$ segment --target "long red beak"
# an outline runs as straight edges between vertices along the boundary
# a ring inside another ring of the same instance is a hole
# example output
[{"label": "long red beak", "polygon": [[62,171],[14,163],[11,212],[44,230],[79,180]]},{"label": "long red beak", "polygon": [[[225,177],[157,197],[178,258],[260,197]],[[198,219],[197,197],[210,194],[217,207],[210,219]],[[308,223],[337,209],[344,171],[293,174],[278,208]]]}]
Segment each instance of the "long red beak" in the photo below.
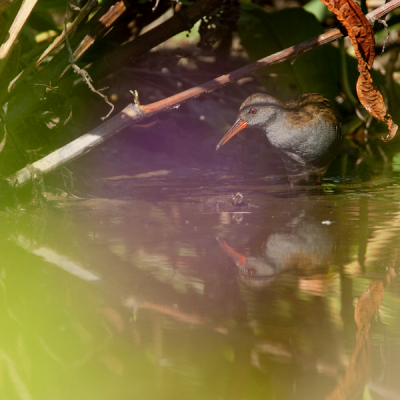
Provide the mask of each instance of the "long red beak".
[{"label": "long red beak", "polygon": [[216,147],[216,151],[217,150],[233,137],[236,134],[247,126],[247,121],[239,120],[237,120],[234,124],[224,136],[221,140]]}]

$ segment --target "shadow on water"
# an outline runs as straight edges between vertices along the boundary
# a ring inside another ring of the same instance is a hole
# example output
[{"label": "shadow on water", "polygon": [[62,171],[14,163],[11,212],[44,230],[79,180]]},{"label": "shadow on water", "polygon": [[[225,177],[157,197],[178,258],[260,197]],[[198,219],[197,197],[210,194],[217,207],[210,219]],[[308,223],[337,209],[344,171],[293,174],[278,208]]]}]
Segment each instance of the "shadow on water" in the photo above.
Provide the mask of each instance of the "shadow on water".
[{"label": "shadow on water", "polygon": [[99,198],[75,200],[49,209],[1,215],[3,230],[0,244],[5,262],[0,272],[0,284],[3,301],[3,337],[0,353],[2,364],[0,389],[6,399],[129,399],[133,398],[158,399],[182,398],[191,399],[318,399],[399,398],[399,305],[398,274],[400,223],[398,178],[372,180],[366,183],[344,182],[336,184],[327,180],[322,187],[291,188],[285,184],[263,184],[257,178],[245,182],[172,179],[158,176],[153,182],[139,184],[137,178],[122,177],[116,180],[117,186],[124,180],[125,198]]}]

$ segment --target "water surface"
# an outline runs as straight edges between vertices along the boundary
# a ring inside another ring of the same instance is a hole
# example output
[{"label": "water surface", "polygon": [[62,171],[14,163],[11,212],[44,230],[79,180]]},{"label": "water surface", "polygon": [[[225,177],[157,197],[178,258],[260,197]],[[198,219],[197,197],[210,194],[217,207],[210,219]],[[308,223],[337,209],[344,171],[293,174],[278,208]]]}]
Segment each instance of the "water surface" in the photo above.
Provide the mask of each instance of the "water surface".
[{"label": "water surface", "polygon": [[103,180],[110,196],[77,198],[58,202],[44,208],[2,214],[0,283],[2,302],[2,327],[0,391],[2,399],[78,400],[135,399],[391,399],[400,399],[399,283],[397,278],[400,254],[400,178],[395,171],[392,177],[377,177],[368,181],[326,179],[322,187],[291,188],[285,183],[267,183],[259,179],[240,181],[206,178],[186,179],[156,172],[154,179],[119,177]]}]

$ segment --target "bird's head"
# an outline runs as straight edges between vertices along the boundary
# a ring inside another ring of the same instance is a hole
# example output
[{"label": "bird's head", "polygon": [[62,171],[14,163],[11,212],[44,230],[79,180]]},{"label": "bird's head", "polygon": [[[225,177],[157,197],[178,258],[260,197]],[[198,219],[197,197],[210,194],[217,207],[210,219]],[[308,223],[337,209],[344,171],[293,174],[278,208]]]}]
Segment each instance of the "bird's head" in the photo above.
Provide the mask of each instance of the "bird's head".
[{"label": "bird's head", "polygon": [[276,118],[277,111],[283,104],[273,97],[266,94],[253,94],[244,101],[240,107],[238,116],[236,121],[233,125],[217,145],[216,150],[217,150],[240,131],[247,127],[255,127],[262,128],[269,124]]}]

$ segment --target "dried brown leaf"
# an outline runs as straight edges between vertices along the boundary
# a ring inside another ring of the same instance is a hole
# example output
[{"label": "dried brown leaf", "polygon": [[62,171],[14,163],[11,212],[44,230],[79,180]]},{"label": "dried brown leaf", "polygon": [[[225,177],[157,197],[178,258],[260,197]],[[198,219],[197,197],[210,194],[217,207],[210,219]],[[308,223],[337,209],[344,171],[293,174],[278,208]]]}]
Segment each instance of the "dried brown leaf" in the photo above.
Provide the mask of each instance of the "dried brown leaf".
[{"label": "dried brown leaf", "polygon": [[368,70],[363,70],[365,71],[360,71],[360,74],[356,87],[358,97],[361,103],[364,107],[373,117],[386,123],[389,129],[389,133],[386,138],[381,138],[386,142],[394,137],[397,131],[398,127],[393,121],[391,116],[386,111],[386,107],[382,96],[377,87],[373,85],[371,76]]},{"label": "dried brown leaf", "polygon": [[382,96],[377,87],[372,84],[372,79],[369,70],[371,69],[375,56],[375,41],[373,29],[369,21],[363,13],[359,5],[352,0],[321,0],[328,8],[332,12],[333,12],[346,29],[359,63],[358,68],[360,75],[356,87],[358,97],[362,105],[373,117],[386,123],[389,129],[389,133],[386,138],[382,138],[385,142],[393,138],[397,132],[398,126],[393,122],[392,118],[386,111],[386,107]]},{"label": "dried brown leaf", "polygon": [[359,5],[352,0],[320,0],[326,5],[330,11],[334,13],[338,19],[346,29],[358,60],[363,60],[367,65],[369,70],[371,68],[375,57],[375,46],[374,33],[370,23],[366,16],[363,13]]}]

